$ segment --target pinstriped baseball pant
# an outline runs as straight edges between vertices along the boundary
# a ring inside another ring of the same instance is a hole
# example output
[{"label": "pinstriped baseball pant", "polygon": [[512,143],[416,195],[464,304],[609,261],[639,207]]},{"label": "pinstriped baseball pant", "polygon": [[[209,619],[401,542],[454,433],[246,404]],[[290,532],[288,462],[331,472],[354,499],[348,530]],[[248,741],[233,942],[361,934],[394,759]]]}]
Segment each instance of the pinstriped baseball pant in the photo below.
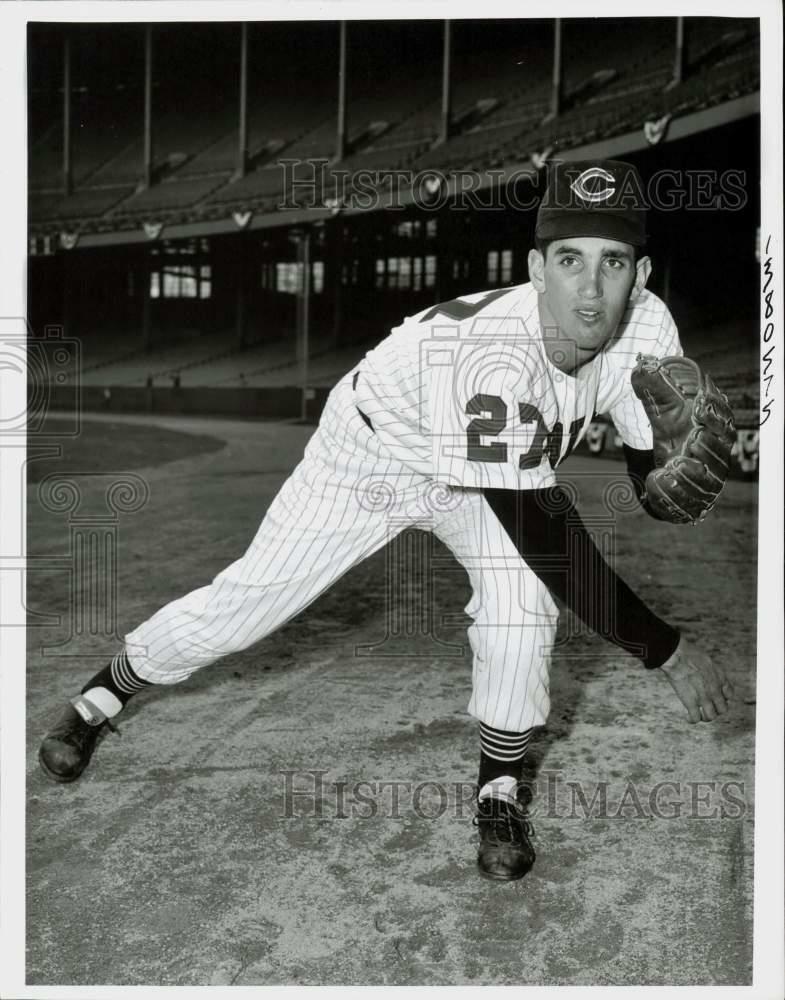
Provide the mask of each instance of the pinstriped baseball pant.
[{"label": "pinstriped baseball pant", "polygon": [[548,672],[559,612],[548,591],[523,560],[479,490],[446,488],[388,458],[358,413],[348,375],[332,392],[319,425],[300,462],[273,501],[246,552],[207,584],[168,604],[124,637],[130,663],[140,677],[155,684],[173,684],[224,656],[251,646],[298,614],[347,571],[379,549],[407,526],[432,532],[445,543],[469,574],[473,596],[465,610],[472,619],[468,632],[473,655],[473,691],[467,711],[481,721],[500,730],[522,731],[545,722],[549,711]]}]

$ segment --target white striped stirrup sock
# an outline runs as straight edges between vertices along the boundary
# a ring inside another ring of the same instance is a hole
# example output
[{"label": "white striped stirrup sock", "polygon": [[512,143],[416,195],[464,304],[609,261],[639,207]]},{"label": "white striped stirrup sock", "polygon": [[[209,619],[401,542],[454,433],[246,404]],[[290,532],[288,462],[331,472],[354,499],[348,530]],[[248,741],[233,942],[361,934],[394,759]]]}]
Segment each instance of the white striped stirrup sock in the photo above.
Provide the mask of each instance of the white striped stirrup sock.
[{"label": "white striped stirrup sock", "polygon": [[149,682],[144,681],[137,677],[128,660],[125,649],[113,657],[110,666],[111,678],[118,690],[129,696],[141,691],[150,686]]},{"label": "white striped stirrup sock", "polygon": [[500,762],[518,763],[524,758],[533,730],[530,729],[522,733],[514,733],[495,729],[481,722],[480,727],[481,750],[489,757]]},{"label": "white striped stirrup sock", "polygon": [[[113,718],[121,712],[125,704],[132,696],[150,685],[135,674],[127,658],[125,651],[122,651],[85,685],[79,698],[73,702],[74,706],[86,721],[91,724],[100,724],[99,714],[105,719]],[[91,723],[91,719],[98,720]]]}]

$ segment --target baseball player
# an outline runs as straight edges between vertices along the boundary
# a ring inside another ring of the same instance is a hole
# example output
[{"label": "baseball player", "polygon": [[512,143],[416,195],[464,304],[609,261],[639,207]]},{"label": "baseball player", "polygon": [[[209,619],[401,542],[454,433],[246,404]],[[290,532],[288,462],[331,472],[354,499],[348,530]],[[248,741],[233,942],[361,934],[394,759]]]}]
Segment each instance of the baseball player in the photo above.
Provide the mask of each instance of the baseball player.
[{"label": "baseball player", "polygon": [[408,526],[431,531],[446,544],[469,575],[473,690],[467,711],[479,721],[480,759],[477,789],[480,873],[497,880],[520,879],[534,863],[531,826],[520,787],[524,757],[534,727],[545,725],[549,711],[549,670],[560,599],[595,631],[667,678],[693,721],[710,721],[726,711],[734,689],[721,668],[645,605],[609,566],[588,534],[565,487],[557,485],[554,471],[580,441],[596,413],[609,413],[622,440],[637,499],[655,519],[696,523],[710,510],[725,481],[733,432],[728,402],[694,363],[683,357],[676,326],[664,303],[645,288],[652,264],[645,254],[645,208],[628,195],[642,188],[634,166],[617,161],[554,164],[537,218],[535,247],[528,256],[530,283],[462,297],[410,316],[335,385],[302,460],[274,499],[246,552],[209,582],[165,606],[125,636],[124,648],[69,702],[41,745],[39,759],[44,772],[55,781],[73,782],[87,766],[99,737],[136,693],[151,685],[180,683],[198,669],[258,642],[306,607],[337,579]]}]

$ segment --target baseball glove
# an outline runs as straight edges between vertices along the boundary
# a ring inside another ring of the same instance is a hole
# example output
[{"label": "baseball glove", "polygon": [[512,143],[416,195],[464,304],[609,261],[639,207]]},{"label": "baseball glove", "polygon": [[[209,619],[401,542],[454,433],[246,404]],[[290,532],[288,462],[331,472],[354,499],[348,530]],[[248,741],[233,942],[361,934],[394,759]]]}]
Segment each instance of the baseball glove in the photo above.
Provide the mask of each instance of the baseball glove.
[{"label": "baseball glove", "polygon": [[649,355],[638,355],[636,366],[631,375],[632,388],[642,403],[652,428],[655,468],[646,477],[644,502],[656,517],[674,523],[698,523],[711,510],[727,479],[731,450],[736,438],[733,414],[727,398],[696,362],[684,357],[657,358]]}]

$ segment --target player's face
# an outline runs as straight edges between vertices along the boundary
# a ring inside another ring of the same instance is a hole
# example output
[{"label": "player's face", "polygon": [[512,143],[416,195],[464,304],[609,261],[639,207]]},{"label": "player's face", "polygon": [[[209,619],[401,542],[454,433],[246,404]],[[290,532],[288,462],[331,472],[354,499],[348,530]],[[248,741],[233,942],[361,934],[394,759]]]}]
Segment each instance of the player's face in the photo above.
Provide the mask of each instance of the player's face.
[{"label": "player's face", "polygon": [[570,370],[589,360],[613,338],[629,302],[637,298],[645,285],[651,267],[648,256],[635,263],[633,247],[625,243],[598,237],[571,237],[553,241],[548,247],[545,259],[537,250],[532,250],[529,257],[530,277],[540,295],[540,319],[547,341],[560,341],[556,356],[565,361],[558,366]]}]

